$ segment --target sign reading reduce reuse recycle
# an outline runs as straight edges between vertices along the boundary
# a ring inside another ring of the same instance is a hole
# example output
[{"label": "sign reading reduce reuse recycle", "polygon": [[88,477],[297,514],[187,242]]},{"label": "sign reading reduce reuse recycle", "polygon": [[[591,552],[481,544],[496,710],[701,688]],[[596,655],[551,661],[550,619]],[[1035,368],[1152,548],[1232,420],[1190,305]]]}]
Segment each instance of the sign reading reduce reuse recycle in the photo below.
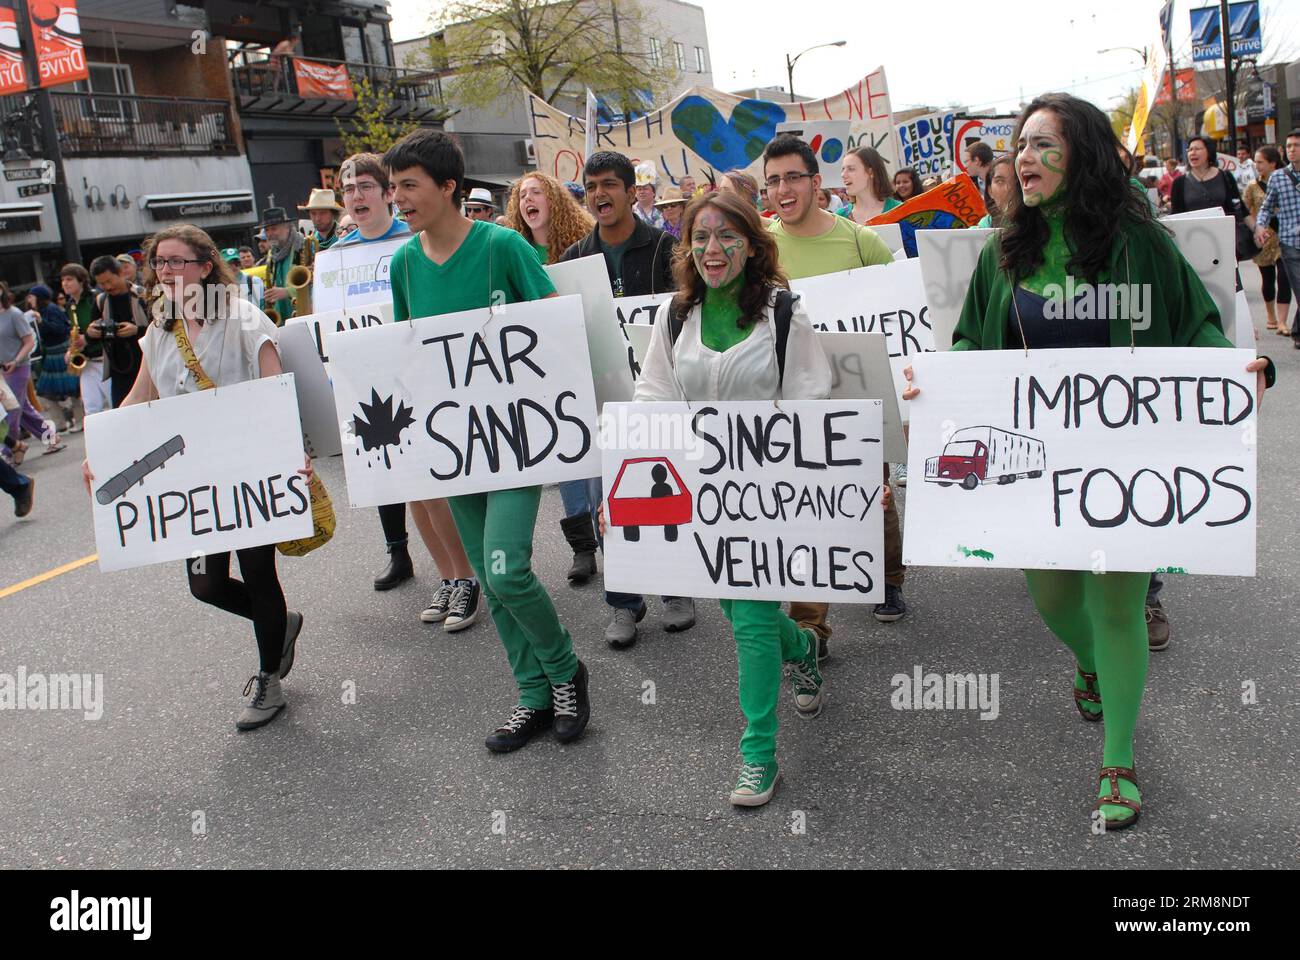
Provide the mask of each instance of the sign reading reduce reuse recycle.
[{"label": "sign reading reduce reuse recycle", "polygon": [[1252,576],[1255,572],[1256,518],[1256,377],[1244,371],[1255,351],[1222,348],[1097,348],[1093,349],[970,351],[924,354],[913,361],[919,395],[912,400],[904,560],[912,564],[1095,571],[1174,572]]}]

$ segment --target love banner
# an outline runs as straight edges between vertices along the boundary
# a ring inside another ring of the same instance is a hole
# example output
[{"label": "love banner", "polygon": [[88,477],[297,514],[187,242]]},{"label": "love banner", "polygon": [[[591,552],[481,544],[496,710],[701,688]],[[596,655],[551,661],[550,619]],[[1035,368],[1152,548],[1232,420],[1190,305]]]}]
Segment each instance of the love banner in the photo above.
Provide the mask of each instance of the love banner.
[{"label": "love banner", "polygon": [[[760,159],[765,146],[776,134],[778,125],[788,121],[849,120],[848,144],[831,137],[820,142],[819,164],[837,171],[844,152],[867,145],[879,150],[889,166],[897,167],[897,152],[885,71],[882,66],[842,93],[816,101],[788,104],[742,97],[707,87],[693,87],[660,109],[630,123],[598,124],[594,149],[620,152],[635,161],[653,161],[660,176],[675,185],[687,173],[700,182],[739,167],[761,179]],[[579,181],[586,154],[585,121],[556,109],[537,96],[529,94],[530,124],[539,170],[563,180]]]}]

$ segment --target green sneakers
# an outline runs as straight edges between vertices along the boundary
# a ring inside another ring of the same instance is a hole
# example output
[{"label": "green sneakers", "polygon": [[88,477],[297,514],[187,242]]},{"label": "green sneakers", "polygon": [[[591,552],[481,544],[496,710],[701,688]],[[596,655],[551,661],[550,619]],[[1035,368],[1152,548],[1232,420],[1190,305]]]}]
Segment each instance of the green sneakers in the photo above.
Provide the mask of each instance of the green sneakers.
[{"label": "green sneakers", "polygon": [[730,802],[737,806],[755,807],[764,805],[771,799],[780,777],[777,762],[774,760],[766,764],[743,764],[735,787],[730,794]]},{"label": "green sneakers", "polygon": [[824,700],[824,683],[817,664],[818,641],[816,635],[812,630],[806,628],[801,631],[807,640],[808,646],[803,656],[798,659],[783,662],[783,671],[786,678],[790,681],[796,710],[800,717],[810,719],[818,716],[822,709]]}]

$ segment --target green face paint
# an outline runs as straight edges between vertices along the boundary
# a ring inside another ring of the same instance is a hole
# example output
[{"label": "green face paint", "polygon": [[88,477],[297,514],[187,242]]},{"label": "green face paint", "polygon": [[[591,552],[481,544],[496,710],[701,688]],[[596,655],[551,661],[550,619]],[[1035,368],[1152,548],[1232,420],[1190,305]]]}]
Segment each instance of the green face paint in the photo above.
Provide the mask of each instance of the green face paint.
[{"label": "green face paint", "polygon": [[1039,206],[1057,198],[1062,194],[1068,162],[1068,151],[1060,131],[1058,118],[1049,110],[1040,110],[1032,115],[1026,122],[1017,145],[1016,156],[1016,170],[1021,183],[1025,206]]},{"label": "green face paint", "polygon": [[691,231],[691,247],[693,261],[699,274],[709,288],[717,289],[725,286],[743,272],[746,261],[751,253],[748,242],[740,230],[718,211],[707,207],[696,218]]}]

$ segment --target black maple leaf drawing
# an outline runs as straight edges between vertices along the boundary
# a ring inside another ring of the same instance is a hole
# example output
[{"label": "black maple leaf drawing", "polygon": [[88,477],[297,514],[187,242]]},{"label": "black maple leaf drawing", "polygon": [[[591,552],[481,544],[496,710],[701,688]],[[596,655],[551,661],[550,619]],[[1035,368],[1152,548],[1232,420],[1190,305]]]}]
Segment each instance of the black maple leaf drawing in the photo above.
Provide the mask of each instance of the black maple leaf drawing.
[{"label": "black maple leaf drawing", "polygon": [[354,416],[353,429],[366,451],[381,449],[386,468],[392,469],[388,446],[400,447],[402,430],[414,424],[412,409],[400,400],[395,413],[393,409],[393,396],[381,400],[376,390],[372,389],[372,402],[359,404],[362,416]]}]

